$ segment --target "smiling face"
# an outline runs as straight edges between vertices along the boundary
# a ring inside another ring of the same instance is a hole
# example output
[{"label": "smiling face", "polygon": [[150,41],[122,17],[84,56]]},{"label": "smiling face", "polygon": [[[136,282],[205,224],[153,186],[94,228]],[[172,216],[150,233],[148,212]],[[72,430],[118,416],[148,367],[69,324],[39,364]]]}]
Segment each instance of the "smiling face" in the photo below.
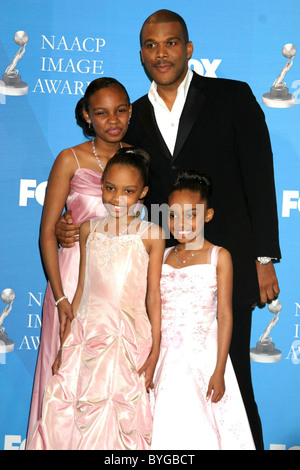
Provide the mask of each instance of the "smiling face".
[{"label": "smiling face", "polygon": [[121,88],[117,86],[111,86],[109,87],[101,88],[91,95],[89,101],[89,107],[88,111],[84,111],[84,116],[87,122],[92,124],[97,137],[97,138],[109,143],[113,143],[121,141],[126,132],[128,127],[128,123],[131,113],[131,106],[128,102],[127,96]]},{"label": "smiling face", "polygon": [[193,50],[193,46],[190,41],[186,42],[181,24],[176,22],[156,23],[144,24],[141,35],[142,41],[141,57],[143,63],[148,73],[158,86],[173,86],[178,87],[183,80],[187,71],[188,65],[188,61],[192,55]]},{"label": "smiling face", "polygon": [[110,216],[117,219],[129,217],[128,218],[129,223],[134,217],[134,209],[139,200],[140,199],[144,198],[148,190],[148,186],[144,187],[144,183],[141,175],[138,169],[132,166],[117,164],[112,164],[106,172],[101,184],[102,190],[102,200]]},{"label": "smiling face", "polygon": [[180,243],[199,242],[201,244],[203,240],[204,224],[205,222],[209,222],[213,216],[213,209],[208,209],[205,201],[201,198],[201,194],[198,192],[194,192],[187,189],[171,192],[169,199],[169,225],[170,231],[174,237]]}]

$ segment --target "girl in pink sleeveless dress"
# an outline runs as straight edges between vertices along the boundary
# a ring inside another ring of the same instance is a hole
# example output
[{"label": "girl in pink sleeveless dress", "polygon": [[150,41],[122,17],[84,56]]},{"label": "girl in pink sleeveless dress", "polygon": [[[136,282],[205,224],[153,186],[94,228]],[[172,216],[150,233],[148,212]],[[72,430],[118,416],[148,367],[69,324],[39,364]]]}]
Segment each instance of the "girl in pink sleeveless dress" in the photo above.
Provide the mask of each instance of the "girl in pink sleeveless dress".
[{"label": "girl in pink sleeveless dress", "polygon": [[152,450],[255,450],[254,443],[238,385],[228,353],[230,343],[232,324],[232,264],[229,252],[223,248],[214,246],[203,238],[203,226],[213,218],[213,210],[210,205],[211,182],[209,178],[193,171],[180,174],[169,197],[169,229],[179,243],[176,247],[166,249],[161,279],[162,312],[161,341],[160,355],[155,375],[154,410]]},{"label": "girl in pink sleeveless dress", "polygon": [[83,223],[80,229],[80,270],[78,284],[72,305],[76,316],[71,323],[69,319],[63,336],[61,351],[56,364],[60,366],[47,385],[43,401],[42,416],[34,428],[27,449],[33,450],[150,450],[152,430],[152,415],[147,390],[153,386],[153,376],[159,353],[160,329],[160,278],[163,255],[165,245],[161,229],[148,222],[135,217],[132,210],[147,191],[146,181],[148,170],[148,162],[140,149],[122,149],[108,163],[102,178],[103,199],[109,215]]},{"label": "girl in pink sleeveless dress", "polygon": [[55,234],[55,224],[60,217],[65,207],[72,212],[74,223],[80,225],[85,221],[95,217],[104,215],[106,212],[102,202],[102,193],[100,185],[103,170],[107,162],[122,145],[121,141],[126,132],[131,113],[131,107],[128,95],[122,84],[112,78],[101,78],[93,81],[88,87],[83,98],[79,102],[76,108],[77,123],[82,127],[85,136],[93,139],[61,152],[55,161],[49,178],[42,219],[40,240],[43,259],[49,280],[46,291],[43,308],[41,337],[33,390],[27,435],[30,436],[33,426],[40,417],[43,393],[46,385],[52,374],[52,365],[56,357],[66,320],[73,317],[71,303],[77,286],[79,267],[79,246],[77,242],[70,248],[61,248],[57,251],[57,240]]}]

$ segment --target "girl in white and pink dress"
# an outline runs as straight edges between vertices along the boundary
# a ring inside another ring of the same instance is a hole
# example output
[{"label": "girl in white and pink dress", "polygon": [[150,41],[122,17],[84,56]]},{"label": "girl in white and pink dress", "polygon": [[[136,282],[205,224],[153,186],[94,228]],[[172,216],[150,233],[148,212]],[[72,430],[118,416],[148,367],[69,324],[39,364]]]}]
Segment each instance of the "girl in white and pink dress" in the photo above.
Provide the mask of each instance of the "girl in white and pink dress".
[{"label": "girl in white and pink dress", "polygon": [[180,244],[166,249],[161,280],[162,314],[160,357],[156,369],[154,386],[154,414],[152,444],[152,450],[255,450],[253,439],[238,385],[228,353],[230,344],[232,327],[232,265],[230,253],[223,248],[210,244],[203,236],[203,226],[213,218],[213,209],[209,206],[212,187],[210,178],[195,171],[186,171],[179,175],[169,195],[169,225],[170,231]]}]

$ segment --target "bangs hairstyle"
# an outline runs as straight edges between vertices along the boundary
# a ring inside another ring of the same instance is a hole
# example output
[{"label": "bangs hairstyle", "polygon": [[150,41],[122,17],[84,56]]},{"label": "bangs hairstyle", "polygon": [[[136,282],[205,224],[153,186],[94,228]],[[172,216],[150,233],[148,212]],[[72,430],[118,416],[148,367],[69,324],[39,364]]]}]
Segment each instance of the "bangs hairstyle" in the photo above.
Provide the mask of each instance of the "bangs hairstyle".
[{"label": "bangs hairstyle", "polygon": [[213,187],[212,186],[212,179],[208,175],[192,170],[188,170],[179,172],[174,183],[169,193],[169,196],[176,191],[188,190],[195,193],[199,193],[201,197],[206,203],[208,208],[212,207],[211,206],[211,200]]},{"label": "bangs hairstyle", "polygon": [[123,85],[114,78],[107,77],[103,77],[94,80],[89,84],[87,88],[83,97],[78,102],[75,109],[75,116],[77,124],[82,128],[84,136],[88,138],[96,136],[94,129],[88,124],[84,117],[83,111],[89,112],[89,107],[90,97],[99,90],[102,89],[112,87],[119,87],[124,93],[129,107],[130,105],[130,99],[126,89]]},{"label": "bangs hairstyle", "polygon": [[102,180],[105,180],[106,175],[108,171],[112,166],[116,164],[124,166],[129,166],[135,168],[139,171],[143,181],[144,187],[148,186],[149,172],[150,158],[148,153],[140,148],[136,147],[124,147],[119,149],[117,153],[109,160],[105,168],[102,176]]}]

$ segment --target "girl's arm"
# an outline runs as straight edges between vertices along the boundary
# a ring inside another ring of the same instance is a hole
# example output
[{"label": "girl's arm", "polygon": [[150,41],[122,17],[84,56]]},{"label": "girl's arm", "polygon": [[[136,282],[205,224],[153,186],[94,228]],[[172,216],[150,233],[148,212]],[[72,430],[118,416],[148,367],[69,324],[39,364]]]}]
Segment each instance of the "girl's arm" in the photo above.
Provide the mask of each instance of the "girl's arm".
[{"label": "girl's arm", "polygon": [[230,253],[223,248],[219,252],[217,270],[217,282],[218,292],[217,296],[218,302],[218,310],[217,314],[218,328],[218,344],[217,361],[215,369],[209,383],[207,394],[207,399],[210,399],[213,390],[212,401],[215,403],[221,400],[225,392],[225,386],[224,377],[231,339],[232,329],[232,294],[233,272],[231,257]]},{"label": "girl's arm", "polygon": [[[153,377],[157,361],[159,357],[161,329],[161,303],[160,284],[161,270],[165,245],[165,241],[162,229],[157,226],[157,232],[153,239],[149,240],[145,240],[145,245],[149,247],[149,259],[147,283],[147,291],[146,302],[147,310],[152,328],[152,349],[145,363],[139,371],[140,376],[145,371],[145,381],[146,389],[153,388]],[[152,225],[149,230],[153,229]]]},{"label": "girl's arm", "polygon": [[80,258],[79,269],[79,274],[77,287],[72,303],[73,312],[76,314],[80,303],[83,291],[85,278],[86,260],[86,246],[87,238],[90,232],[90,221],[86,221],[80,226],[79,233]]},{"label": "girl's arm", "polygon": [[[74,164],[74,159],[69,150],[62,151],[55,161],[49,177],[42,216],[40,236],[40,243],[43,260],[52,289],[55,300],[57,300],[64,296],[59,268],[57,244],[57,240],[55,234],[55,224],[62,212],[64,208],[69,191],[70,185],[70,181],[74,174],[75,169]],[[62,336],[65,325],[66,318],[72,319],[72,311],[71,306],[67,299],[63,299],[58,305],[58,309],[60,320],[60,338]]]},{"label": "girl's arm", "polygon": [[[85,275],[86,259],[86,241],[88,236],[90,232],[90,222],[88,221],[82,224],[80,228],[79,236],[80,252],[80,258],[79,275],[77,287],[72,303],[72,308],[76,315],[81,299],[83,291]],[[57,372],[61,364],[61,349],[63,345],[71,330],[71,321],[67,317],[65,329],[61,338],[61,346],[56,359],[52,367],[53,375]]]}]

